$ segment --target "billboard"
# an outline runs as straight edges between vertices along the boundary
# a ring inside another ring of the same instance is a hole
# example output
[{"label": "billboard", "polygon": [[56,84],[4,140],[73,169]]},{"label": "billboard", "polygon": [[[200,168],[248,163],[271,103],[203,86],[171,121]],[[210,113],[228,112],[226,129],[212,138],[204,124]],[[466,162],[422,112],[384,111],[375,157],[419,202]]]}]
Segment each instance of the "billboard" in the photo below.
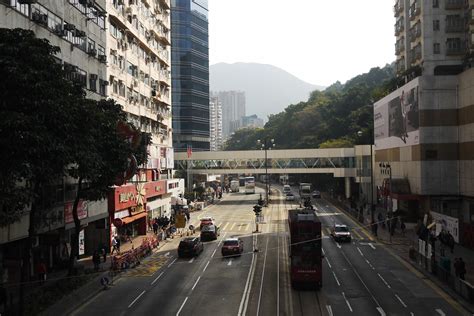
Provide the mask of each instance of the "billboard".
[{"label": "billboard", "polygon": [[374,133],[376,150],[416,145],[419,144],[419,80],[416,78],[410,82],[374,104]]}]

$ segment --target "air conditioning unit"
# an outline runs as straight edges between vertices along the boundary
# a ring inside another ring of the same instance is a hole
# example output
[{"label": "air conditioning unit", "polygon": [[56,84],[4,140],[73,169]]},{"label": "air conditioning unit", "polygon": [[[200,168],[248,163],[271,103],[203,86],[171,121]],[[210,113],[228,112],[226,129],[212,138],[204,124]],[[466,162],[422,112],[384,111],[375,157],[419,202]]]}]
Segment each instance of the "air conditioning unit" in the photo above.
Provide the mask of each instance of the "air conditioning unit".
[{"label": "air conditioning unit", "polygon": [[67,32],[64,28],[63,30],[63,25],[59,24],[55,26],[54,34],[55,33],[57,35],[62,37],[67,36]]},{"label": "air conditioning unit", "polygon": [[98,55],[98,60],[103,63],[106,63],[107,61],[106,55]]},{"label": "air conditioning unit", "polygon": [[42,24],[47,26],[48,22],[48,18],[47,14],[43,14],[38,12],[34,12],[32,15],[32,20],[38,23],[38,24]]},{"label": "air conditioning unit", "polygon": [[75,25],[66,23],[64,26],[64,30],[70,31],[74,31],[75,29]]},{"label": "air conditioning unit", "polygon": [[136,87],[138,86],[138,81],[137,80],[133,80],[133,86]]},{"label": "air conditioning unit", "polygon": [[95,57],[97,54],[97,49],[89,49],[88,51],[88,55]]},{"label": "air conditioning unit", "polygon": [[154,97],[157,95],[157,91],[155,89],[151,91],[151,95]]},{"label": "air conditioning unit", "polygon": [[75,35],[77,37],[82,37],[80,38],[86,37],[86,33],[84,31],[80,30],[77,30],[76,28],[74,36]]}]

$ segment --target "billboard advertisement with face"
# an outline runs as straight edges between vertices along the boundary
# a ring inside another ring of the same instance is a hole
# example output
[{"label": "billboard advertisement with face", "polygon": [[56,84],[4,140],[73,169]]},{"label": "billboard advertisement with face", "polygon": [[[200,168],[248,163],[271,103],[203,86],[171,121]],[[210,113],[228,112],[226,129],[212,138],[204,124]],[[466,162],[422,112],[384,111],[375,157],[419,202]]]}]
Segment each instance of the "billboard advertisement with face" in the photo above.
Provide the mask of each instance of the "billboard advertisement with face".
[{"label": "billboard advertisement with face", "polygon": [[375,144],[376,150],[408,146],[419,144],[419,90],[418,79],[415,79],[374,104],[374,128]]}]

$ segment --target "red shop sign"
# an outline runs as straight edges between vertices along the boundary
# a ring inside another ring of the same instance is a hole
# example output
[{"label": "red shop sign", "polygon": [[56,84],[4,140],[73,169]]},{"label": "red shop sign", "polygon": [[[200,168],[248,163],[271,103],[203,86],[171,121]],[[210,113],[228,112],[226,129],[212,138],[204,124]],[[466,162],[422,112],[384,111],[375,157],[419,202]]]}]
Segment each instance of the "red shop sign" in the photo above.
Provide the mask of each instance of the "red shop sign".
[{"label": "red shop sign", "polygon": [[[79,220],[87,218],[88,214],[88,205],[87,201],[81,200],[80,200],[77,207],[77,211]],[[71,223],[74,221],[73,216],[73,202],[69,202],[64,205],[64,220],[67,225],[67,223]]]}]

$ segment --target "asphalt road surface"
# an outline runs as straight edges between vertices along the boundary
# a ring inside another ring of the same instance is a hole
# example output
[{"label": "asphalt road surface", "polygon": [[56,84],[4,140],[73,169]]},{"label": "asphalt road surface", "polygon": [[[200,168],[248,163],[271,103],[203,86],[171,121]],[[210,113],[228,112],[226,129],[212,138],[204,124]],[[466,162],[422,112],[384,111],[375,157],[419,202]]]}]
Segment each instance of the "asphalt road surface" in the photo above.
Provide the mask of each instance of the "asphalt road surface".
[{"label": "asphalt road surface", "polygon": [[[290,288],[289,277],[287,209],[298,206],[296,202],[285,201],[284,197],[272,196],[277,200],[264,210],[264,223],[259,225],[259,233],[255,233],[255,216],[252,210],[261,192],[257,188],[257,194],[232,193],[225,195],[221,203],[191,214],[191,223],[198,227],[199,217],[212,216],[222,231],[217,241],[205,242],[203,252],[196,258],[178,259],[176,250],[179,240],[168,243],[139,266],[123,275],[110,290],[103,291],[80,308],[73,315],[229,315],[432,315],[465,315],[462,308],[434,285],[422,277],[406,263],[391,254],[390,250],[371,239],[369,234],[331,204],[322,199],[313,200],[316,212],[321,219],[323,227],[323,288],[319,291],[297,291]],[[220,251],[223,239],[236,236],[244,240],[244,252],[240,257],[222,258]],[[337,244],[330,236],[330,228],[335,223],[347,224],[352,230],[352,243]]]}]

